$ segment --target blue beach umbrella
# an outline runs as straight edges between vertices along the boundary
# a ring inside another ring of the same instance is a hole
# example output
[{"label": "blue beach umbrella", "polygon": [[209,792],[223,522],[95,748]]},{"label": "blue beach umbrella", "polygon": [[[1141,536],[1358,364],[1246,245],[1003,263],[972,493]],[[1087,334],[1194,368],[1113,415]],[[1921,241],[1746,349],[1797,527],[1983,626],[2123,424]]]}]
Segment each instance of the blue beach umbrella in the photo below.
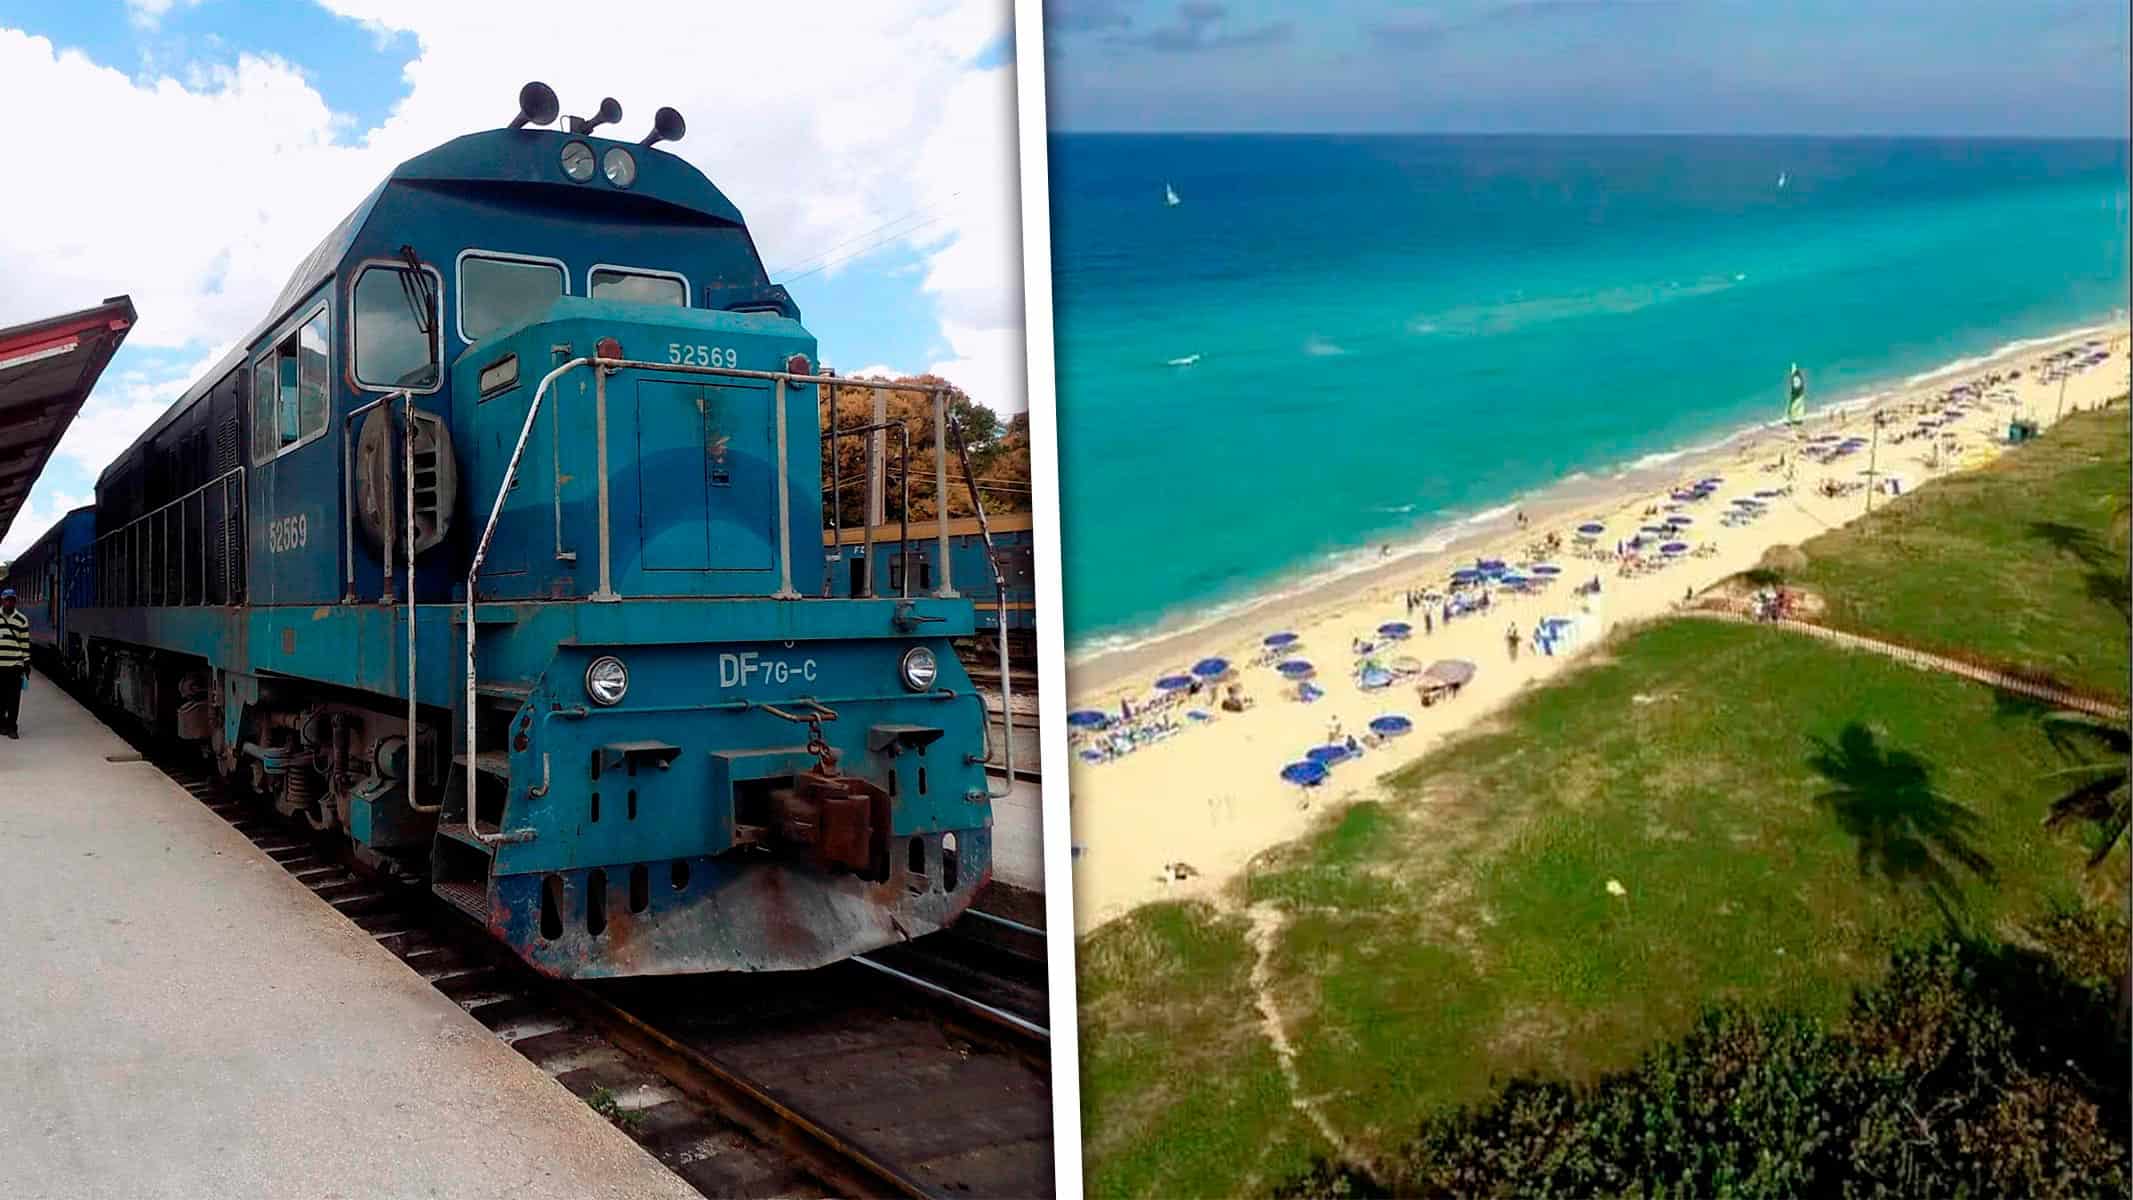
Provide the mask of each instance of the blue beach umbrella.
[{"label": "blue beach umbrella", "polygon": [[1204,722],[1212,719],[1212,715],[1208,711],[1201,709],[1193,709],[1188,711],[1186,715],[1189,720],[1200,722]]},{"label": "blue beach umbrella", "polygon": [[1481,571],[1471,568],[1462,568],[1452,572],[1451,579],[1456,583],[1469,583],[1478,581],[1483,577]]},{"label": "blue beach umbrella", "polygon": [[1506,562],[1501,559],[1482,559],[1476,561],[1476,568],[1483,573],[1499,572],[1506,568]]},{"label": "blue beach umbrella", "polygon": [[1677,527],[1689,526],[1693,524],[1693,519],[1685,515],[1675,515],[1667,518],[1666,524]]},{"label": "blue beach umbrella", "polygon": [[1288,764],[1281,769],[1280,776],[1285,781],[1305,787],[1319,786],[1325,780],[1327,773],[1325,766],[1311,759]]},{"label": "blue beach umbrella", "polygon": [[1315,666],[1306,660],[1298,659],[1290,659],[1277,664],[1276,670],[1286,678],[1293,680],[1307,679],[1315,673]]},{"label": "blue beach umbrella", "polygon": [[1588,522],[1578,526],[1576,531],[1580,534],[1590,537],[1597,536],[1605,531],[1605,525],[1595,522]]},{"label": "blue beach umbrella", "polygon": [[1184,689],[1190,687],[1193,681],[1190,676],[1179,674],[1172,674],[1157,679],[1154,686],[1158,689],[1164,691],[1172,691]]},{"label": "blue beach umbrella", "polygon": [[1386,737],[1401,736],[1411,731],[1412,723],[1407,717],[1395,714],[1389,714],[1373,719],[1368,725],[1373,733]]},{"label": "blue beach umbrella", "polygon": [[1219,676],[1229,671],[1230,665],[1229,660],[1218,657],[1210,657],[1193,664],[1191,674],[1204,678],[1211,678]]},{"label": "blue beach umbrella", "polygon": [[1519,586],[1527,583],[1527,576],[1514,572],[1507,572],[1498,578],[1501,583],[1512,586]]},{"label": "blue beach umbrella", "polygon": [[1667,543],[1661,546],[1662,553],[1669,555],[1676,555],[1686,552],[1689,548],[1686,543],[1676,541]]},{"label": "blue beach umbrella", "polygon": [[1755,497],[1759,499],[1772,499],[1780,496],[1781,492],[1774,490],[1763,490],[1755,493]]},{"label": "blue beach umbrella", "polygon": [[1543,563],[1534,565],[1529,568],[1531,575],[1543,577],[1551,577],[1561,574],[1562,568],[1556,564]]},{"label": "blue beach umbrella", "polygon": [[1100,728],[1108,724],[1110,719],[1107,713],[1095,710],[1077,710],[1067,714],[1066,721],[1071,726],[1081,728]]},{"label": "blue beach umbrella", "polygon": [[1352,752],[1343,744],[1336,743],[1314,747],[1305,753],[1307,760],[1318,763],[1323,767],[1330,767],[1352,756]]},{"label": "blue beach umbrella", "polygon": [[1405,622],[1387,622],[1379,626],[1377,632],[1382,636],[1393,639],[1402,639],[1407,637],[1411,634],[1412,626]]},{"label": "blue beach umbrella", "polygon": [[1263,638],[1263,645],[1276,648],[1284,647],[1294,643],[1298,640],[1298,636],[1295,632],[1283,631],[1270,634]]},{"label": "blue beach umbrella", "polygon": [[1092,749],[1084,749],[1078,754],[1082,761],[1090,763],[1100,763],[1104,761],[1104,755],[1099,751]]}]

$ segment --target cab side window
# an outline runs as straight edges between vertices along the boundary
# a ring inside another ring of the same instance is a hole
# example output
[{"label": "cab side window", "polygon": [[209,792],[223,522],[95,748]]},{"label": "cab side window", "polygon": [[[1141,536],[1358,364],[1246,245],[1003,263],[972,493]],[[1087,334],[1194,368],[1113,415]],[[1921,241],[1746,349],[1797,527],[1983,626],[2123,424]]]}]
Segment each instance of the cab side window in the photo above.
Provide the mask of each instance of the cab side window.
[{"label": "cab side window", "polygon": [[322,306],[254,362],[252,453],[255,462],[265,461],[287,448],[321,434],[327,425],[331,396],[329,337],[326,309]]}]

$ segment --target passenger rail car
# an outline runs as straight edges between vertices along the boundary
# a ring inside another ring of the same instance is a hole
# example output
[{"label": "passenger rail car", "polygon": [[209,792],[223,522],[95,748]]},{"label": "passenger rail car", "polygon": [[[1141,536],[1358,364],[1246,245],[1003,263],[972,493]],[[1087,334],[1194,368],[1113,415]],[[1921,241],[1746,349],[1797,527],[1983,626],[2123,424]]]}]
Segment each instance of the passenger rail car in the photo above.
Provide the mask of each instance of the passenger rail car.
[{"label": "passenger rail car", "polygon": [[542,971],[572,977],[813,967],[943,927],[991,875],[985,712],[949,644],[975,629],[971,601],[900,586],[877,597],[828,598],[823,585],[816,344],[785,289],[768,281],[742,214],[704,175],[656,145],[684,132],[669,108],[640,143],[600,136],[617,105],[557,129],[554,93],[529,84],[511,127],[459,137],[399,165],[299,266],[264,321],[108,468],[98,481],[93,544],[74,555],[85,592],[63,604],[64,654],[104,697],[169,735],[192,741],[285,812],[345,833],[378,870],[420,876]]},{"label": "passenger rail car", "polygon": [[[881,593],[901,590],[905,571],[912,572],[912,588],[923,593],[945,586],[977,603],[977,629],[989,635],[1004,618],[1011,633],[1032,636],[1035,628],[1034,550],[1031,513],[990,514],[983,531],[974,517],[951,518],[947,523],[945,560],[937,518],[911,520],[909,549],[902,543],[903,524],[894,520],[874,527],[855,526],[825,532],[826,577],[833,594],[848,598],[865,596],[870,586]],[[871,582],[866,571],[869,548],[876,559]],[[1000,582],[1004,581],[1006,594],[1003,608]]]},{"label": "passenger rail car", "polygon": [[10,564],[6,584],[17,590],[18,609],[28,618],[32,655],[49,669],[63,669],[66,644],[66,617],[70,606],[78,607],[87,596],[89,581],[84,554],[94,540],[95,512],[93,505],[73,509]]}]

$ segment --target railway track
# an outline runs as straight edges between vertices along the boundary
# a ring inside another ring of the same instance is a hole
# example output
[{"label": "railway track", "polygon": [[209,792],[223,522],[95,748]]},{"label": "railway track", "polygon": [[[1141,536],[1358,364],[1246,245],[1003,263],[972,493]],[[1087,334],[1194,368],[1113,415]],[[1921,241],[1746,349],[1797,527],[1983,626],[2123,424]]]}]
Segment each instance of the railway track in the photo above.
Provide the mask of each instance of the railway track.
[{"label": "railway track", "polygon": [[178,757],[107,720],[139,753],[500,1038],[600,1112],[706,1197],[1052,1195],[1053,1173],[1043,932],[1018,922],[979,915],[940,935],[814,972],[577,982],[546,979],[496,947],[464,915],[423,888],[379,878],[350,863],[344,842],[314,834],[231,792],[198,761]]}]

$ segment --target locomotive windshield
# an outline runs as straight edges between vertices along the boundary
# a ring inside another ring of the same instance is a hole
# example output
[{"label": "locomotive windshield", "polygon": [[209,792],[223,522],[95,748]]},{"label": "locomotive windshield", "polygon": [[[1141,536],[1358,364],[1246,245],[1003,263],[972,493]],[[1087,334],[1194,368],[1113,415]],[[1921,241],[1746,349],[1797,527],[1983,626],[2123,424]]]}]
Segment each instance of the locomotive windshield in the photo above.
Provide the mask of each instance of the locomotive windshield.
[{"label": "locomotive windshield", "polygon": [[431,331],[435,323],[435,295],[409,289],[410,270],[394,267],[368,267],[361,272],[354,288],[354,375],[360,384],[384,388],[427,388],[437,383],[438,366],[432,355]]},{"label": "locomotive windshield", "polygon": [[563,267],[551,262],[467,254],[459,265],[460,329],[463,340],[472,343],[501,330],[520,325],[544,315],[556,299],[568,291]]},{"label": "locomotive windshield", "polygon": [[595,299],[606,299],[645,304],[661,304],[688,307],[687,285],[677,276],[603,268],[596,268],[590,273],[588,294]]}]

